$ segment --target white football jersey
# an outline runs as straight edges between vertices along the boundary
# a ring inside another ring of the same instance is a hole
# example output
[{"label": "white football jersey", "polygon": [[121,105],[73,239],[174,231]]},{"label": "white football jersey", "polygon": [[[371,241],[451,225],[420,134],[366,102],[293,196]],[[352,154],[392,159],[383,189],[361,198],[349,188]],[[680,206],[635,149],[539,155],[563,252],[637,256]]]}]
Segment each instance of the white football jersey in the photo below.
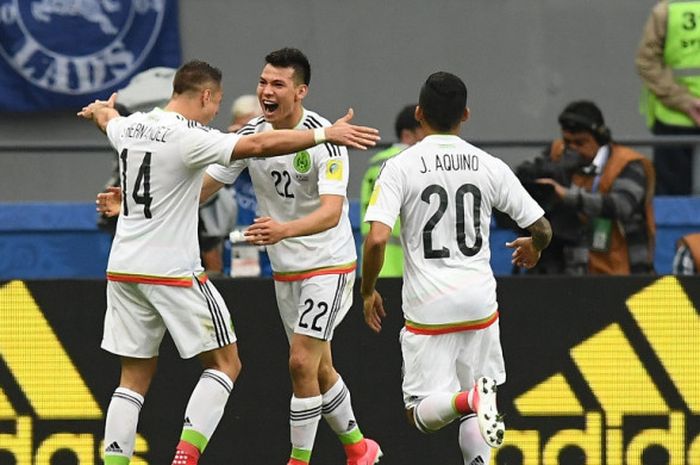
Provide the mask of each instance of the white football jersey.
[{"label": "white football jersey", "polygon": [[403,310],[408,325],[415,328],[430,327],[448,331],[450,327],[468,329],[486,326],[497,317],[496,284],[490,264],[489,233],[493,207],[512,217],[520,227],[528,227],[545,213],[526,191],[506,164],[482,150],[453,135],[432,135],[385,162],[378,179],[364,221],[377,221],[392,227],[400,215],[401,223],[401,241],[405,256],[402,296]]},{"label": "white football jersey", "polygon": [[181,115],[157,108],[147,113],[135,113],[127,117],[114,118],[108,124],[106,132],[110,142],[118,153],[122,192],[122,207],[108,263],[108,279],[171,285],[192,286],[192,275],[203,271],[200,261],[197,233],[199,200],[204,169],[211,163],[229,164],[233,150],[240,136],[233,134],[225,134],[185,118]]},{"label": "white football jersey", "polygon": [[[288,222],[308,215],[320,207],[320,195],[339,195],[345,197],[349,174],[347,148],[325,143],[300,152],[272,158],[251,158],[237,161],[229,167],[211,165],[206,172],[215,179],[226,184],[232,183],[244,168],[248,167],[256,196],[260,215],[270,217],[279,222]],[[346,197],[339,223],[333,228],[308,236],[288,238],[267,247],[275,279],[288,281],[301,279],[320,274],[349,272],[356,268],[356,254],[354,240],[348,214],[348,202]],[[303,117],[295,129],[309,129],[330,126],[329,121],[314,112],[304,109]],[[238,134],[252,134],[274,129],[262,116],[252,120],[240,130]]]}]

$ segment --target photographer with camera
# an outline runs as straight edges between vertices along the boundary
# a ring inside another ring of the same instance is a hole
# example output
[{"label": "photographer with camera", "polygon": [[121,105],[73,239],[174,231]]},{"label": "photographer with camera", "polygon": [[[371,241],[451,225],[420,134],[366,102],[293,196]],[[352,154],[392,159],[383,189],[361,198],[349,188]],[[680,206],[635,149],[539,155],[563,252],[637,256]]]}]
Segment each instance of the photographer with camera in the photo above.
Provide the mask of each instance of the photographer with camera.
[{"label": "photographer with camera", "polygon": [[[555,236],[563,241],[564,273],[577,275],[590,274],[620,275],[653,273],[655,227],[652,200],[654,192],[655,174],[651,162],[641,154],[627,147],[614,143],[599,108],[591,101],[577,101],[569,104],[559,116],[562,138],[552,143],[548,162],[540,164],[549,170],[540,169],[534,182],[553,193],[548,202],[541,203],[549,213]],[[561,232],[557,230],[557,223],[566,225]],[[571,220],[575,216],[579,220],[579,227]]]},{"label": "photographer with camera", "polygon": [[[581,238],[582,222],[575,210],[563,204],[558,197],[552,184],[539,182],[540,179],[550,179],[567,188],[571,185],[571,180],[574,173],[583,168],[584,164],[581,157],[574,151],[570,149],[563,150],[563,142],[559,139],[542,151],[542,155],[531,161],[527,161],[515,167],[515,174],[529,193],[545,211],[545,215],[552,225],[553,235],[549,247],[543,251],[537,266],[524,272],[528,274],[567,274],[567,263],[565,252],[580,242]],[[496,212],[495,218],[499,226],[521,232],[517,226],[507,215]],[[518,274],[521,270],[514,266],[512,274]]]}]

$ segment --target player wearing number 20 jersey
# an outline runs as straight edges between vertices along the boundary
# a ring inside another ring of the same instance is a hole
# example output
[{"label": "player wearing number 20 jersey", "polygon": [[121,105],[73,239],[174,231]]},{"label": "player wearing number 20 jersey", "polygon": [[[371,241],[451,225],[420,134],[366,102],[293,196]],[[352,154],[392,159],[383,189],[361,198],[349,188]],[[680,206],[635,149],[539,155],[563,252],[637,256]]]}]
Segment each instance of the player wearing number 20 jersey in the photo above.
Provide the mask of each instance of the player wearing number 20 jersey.
[{"label": "player wearing number 20 jersey", "polygon": [[531,237],[519,237],[504,245],[513,249],[513,264],[534,267],[551,237],[551,229],[540,208],[504,163],[458,137],[462,124],[469,119],[466,84],[452,73],[439,71],[430,75],[421,88],[415,115],[426,135],[424,139],[386,162],[377,180],[364,219],[371,224],[364,246],[361,291],[366,324],[377,333],[382,330],[381,320],[386,316],[381,295],[375,288],[384,250],[398,216],[401,220],[401,239],[405,260],[402,307],[406,322],[400,333],[403,367],[402,391],[409,420],[422,433],[436,432],[460,417],[459,444],[465,464],[490,463],[491,449],[500,447],[504,442],[505,424],[497,409],[496,386],[505,382],[506,374],[500,340],[495,280],[490,265],[489,232],[493,208],[506,212],[519,226],[531,233]]},{"label": "player wearing number 20 jersey", "polygon": [[427,333],[482,328],[497,318],[496,283],[489,263],[490,257],[489,241],[490,219],[494,208],[507,213],[522,228],[528,227],[545,213],[525,190],[506,164],[455,135],[435,134],[426,138],[385,163],[377,182],[364,221],[378,221],[392,227],[400,213],[402,222],[401,240],[405,255],[405,267],[403,291],[403,307],[407,328]]},{"label": "player wearing number 20 jersey", "polygon": [[[229,165],[233,149],[240,136],[233,134],[225,134],[194,121],[188,120],[176,112],[169,112],[156,108],[150,112],[112,119],[107,126],[107,136],[119,155],[122,196],[122,208],[108,264],[108,280],[183,286],[191,286],[193,274],[202,273],[197,238],[197,213],[204,168],[213,163]],[[143,249],[153,253],[144,254]]]}]

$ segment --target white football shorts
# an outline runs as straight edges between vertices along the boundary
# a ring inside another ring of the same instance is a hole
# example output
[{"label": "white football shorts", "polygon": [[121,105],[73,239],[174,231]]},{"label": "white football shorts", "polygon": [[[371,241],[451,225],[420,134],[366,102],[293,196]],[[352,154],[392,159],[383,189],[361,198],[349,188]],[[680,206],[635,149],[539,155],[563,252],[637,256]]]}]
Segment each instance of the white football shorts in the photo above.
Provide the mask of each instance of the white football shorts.
[{"label": "white football shorts", "polygon": [[293,333],[301,334],[323,340],[331,340],[335,329],[343,319],[352,305],[355,271],[349,273],[320,275],[296,281],[275,281],[275,288],[278,307],[285,331],[289,341]]},{"label": "white football shorts", "polygon": [[182,358],[190,358],[203,352],[223,347],[237,341],[229,311],[220,294],[210,281],[201,282],[193,277],[193,286],[183,287],[111,281],[107,282],[107,308],[105,316],[102,348],[117,355],[138,358],[150,358],[158,355],[159,346],[167,328]]},{"label": "white football shorts", "polygon": [[431,394],[443,392],[454,393],[471,389],[479,376],[488,376],[496,380],[497,384],[503,384],[506,379],[505,366],[500,341],[500,333],[498,320],[486,328],[478,330],[470,330],[438,335],[424,335],[411,333],[404,328],[400,331],[400,342],[403,360],[403,381],[402,386],[406,410],[415,407],[422,399]]}]

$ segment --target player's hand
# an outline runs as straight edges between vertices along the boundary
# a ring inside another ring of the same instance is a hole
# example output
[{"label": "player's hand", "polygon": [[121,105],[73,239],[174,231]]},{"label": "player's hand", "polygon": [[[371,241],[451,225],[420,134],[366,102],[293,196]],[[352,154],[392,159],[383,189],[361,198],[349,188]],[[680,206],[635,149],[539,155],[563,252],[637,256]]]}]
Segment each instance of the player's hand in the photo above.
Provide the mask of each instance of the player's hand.
[{"label": "player's hand", "polygon": [[533,268],[537,263],[541,255],[541,251],[537,250],[533,245],[531,237],[517,237],[514,241],[506,243],[506,247],[514,249],[512,256],[512,263],[517,266],[529,269]]},{"label": "player's hand", "polygon": [[108,187],[106,191],[98,194],[96,200],[96,210],[101,214],[108,217],[113,217],[119,215],[121,208],[122,191],[120,187]]},{"label": "player's hand", "polygon": [[386,312],[383,306],[383,298],[375,289],[371,295],[363,297],[363,307],[365,322],[374,332],[379,333],[382,328],[382,321],[386,316]]},{"label": "player's hand", "polygon": [[351,107],[346,114],[337,120],[332,126],[324,128],[325,135],[327,142],[363,150],[376,145],[376,142],[380,140],[379,131],[374,128],[363,126],[350,125],[350,121],[353,117],[354,113]]},{"label": "player's hand", "polygon": [[90,120],[94,119],[95,111],[102,108],[109,108],[114,109],[117,97],[117,93],[115,92],[105,101],[96,99],[95,101],[84,107],[76,114],[79,116]]},{"label": "player's hand", "polygon": [[286,226],[284,223],[280,223],[269,217],[257,217],[254,221],[243,233],[248,243],[260,246],[274,244],[286,238]]}]

